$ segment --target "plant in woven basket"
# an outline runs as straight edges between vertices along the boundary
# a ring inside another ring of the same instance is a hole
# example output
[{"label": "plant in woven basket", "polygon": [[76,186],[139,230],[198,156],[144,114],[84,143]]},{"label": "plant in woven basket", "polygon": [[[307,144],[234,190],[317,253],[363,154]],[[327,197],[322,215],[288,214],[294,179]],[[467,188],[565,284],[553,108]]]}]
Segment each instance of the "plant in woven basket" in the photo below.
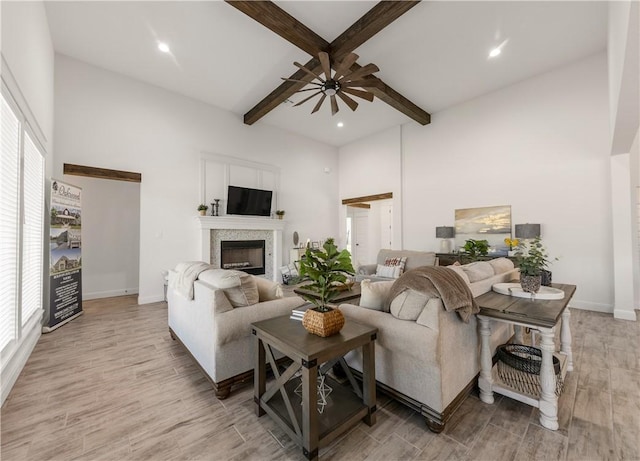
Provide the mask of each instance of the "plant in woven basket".
[{"label": "plant in woven basket", "polygon": [[331,309],[326,305],[339,294],[347,280],[347,275],[353,275],[355,271],[352,265],[350,253],[346,250],[338,251],[333,238],[328,238],[321,249],[314,249],[308,248],[300,262],[300,275],[304,281],[311,281],[312,283],[304,285],[304,289],[315,293],[317,297],[302,296],[317,306],[317,311],[326,312]]},{"label": "plant in woven basket", "polygon": [[541,281],[542,273],[548,266],[550,261],[547,252],[542,243],[540,237],[536,237],[531,241],[520,241],[517,247],[516,255],[516,261],[520,270],[521,280],[521,285],[524,291],[534,293],[539,290]]}]

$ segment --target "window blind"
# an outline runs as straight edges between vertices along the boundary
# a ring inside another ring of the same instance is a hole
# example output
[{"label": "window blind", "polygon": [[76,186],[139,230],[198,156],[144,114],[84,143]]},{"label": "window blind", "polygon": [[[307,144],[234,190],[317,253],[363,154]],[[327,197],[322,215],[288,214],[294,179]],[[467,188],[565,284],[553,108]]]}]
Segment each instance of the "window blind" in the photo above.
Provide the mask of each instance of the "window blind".
[{"label": "window blind", "polygon": [[4,97],[2,95],[0,122],[1,126],[0,135],[0,144],[1,148],[0,157],[0,300],[0,351],[16,337],[17,289],[18,256],[19,240],[18,228],[19,220],[19,167],[20,133],[21,128],[19,120]]},{"label": "window blind", "polygon": [[23,189],[24,217],[22,231],[23,244],[22,251],[23,255],[22,264],[22,325],[24,326],[34,313],[42,308],[43,264],[43,247],[44,205],[44,158],[29,135],[25,133],[24,141]]}]

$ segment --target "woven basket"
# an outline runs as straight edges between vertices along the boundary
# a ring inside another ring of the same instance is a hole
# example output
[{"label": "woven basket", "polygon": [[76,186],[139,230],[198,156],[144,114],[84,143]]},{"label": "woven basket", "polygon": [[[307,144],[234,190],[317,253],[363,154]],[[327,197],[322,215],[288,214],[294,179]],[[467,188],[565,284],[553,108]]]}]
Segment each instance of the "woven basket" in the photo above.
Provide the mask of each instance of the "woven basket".
[{"label": "woven basket", "polygon": [[308,332],[321,337],[327,337],[338,333],[344,325],[345,319],[341,311],[337,309],[332,309],[327,312],[320,312],[316,308],[312,309],[307,309],[303,317],[302,323],[304,327]]},{"label": "woven basket", "polygon": [[[497,368],[500,379],[505,383],[518,391],[527,393],[534,396],[539,396],[541,392],[540,377],[540,372],[542,355],[542,351],[537,348],[525,345],[515,344],[505,344],[498,347],[497,352]],[[563,389],[563,381],[561,375],[561,369],[559,359],[553,355],[553,361],[554,373],[556,376],[556,388],[555,392],[558,397]]]}]

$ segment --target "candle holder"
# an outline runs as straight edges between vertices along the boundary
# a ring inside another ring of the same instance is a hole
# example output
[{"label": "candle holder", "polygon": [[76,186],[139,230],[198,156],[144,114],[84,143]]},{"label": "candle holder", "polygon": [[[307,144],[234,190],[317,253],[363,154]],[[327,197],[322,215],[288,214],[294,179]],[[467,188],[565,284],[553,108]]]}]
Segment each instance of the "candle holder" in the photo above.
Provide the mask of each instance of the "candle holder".
[{"label": "candle holder", "polygon": [[212,206],[212,216],[219,216],[219,205],[220,199],[213,199],[214,201],[215,202],[211,204]]}]

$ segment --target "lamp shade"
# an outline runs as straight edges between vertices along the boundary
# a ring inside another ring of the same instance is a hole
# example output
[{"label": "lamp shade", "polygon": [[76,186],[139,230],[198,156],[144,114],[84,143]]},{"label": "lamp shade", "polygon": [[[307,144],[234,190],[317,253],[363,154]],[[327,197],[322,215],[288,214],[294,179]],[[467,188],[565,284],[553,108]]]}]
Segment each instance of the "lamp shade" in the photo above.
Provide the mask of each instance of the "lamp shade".
[{"label": "lamp shade", "polygon": [[535,238],[540,237],[541,233],[540,228],[540,224],[532,224],[526,223],[528,224],[515,224],[515,237],[523,239],[531,239]]},{"label": "lamp shade", "polygon": [[454,236],[455,229],[454,227],[444,226],[439,226],[441,227],[436,227],[436,238],[446,238],[444,239],[453,238]]}]

